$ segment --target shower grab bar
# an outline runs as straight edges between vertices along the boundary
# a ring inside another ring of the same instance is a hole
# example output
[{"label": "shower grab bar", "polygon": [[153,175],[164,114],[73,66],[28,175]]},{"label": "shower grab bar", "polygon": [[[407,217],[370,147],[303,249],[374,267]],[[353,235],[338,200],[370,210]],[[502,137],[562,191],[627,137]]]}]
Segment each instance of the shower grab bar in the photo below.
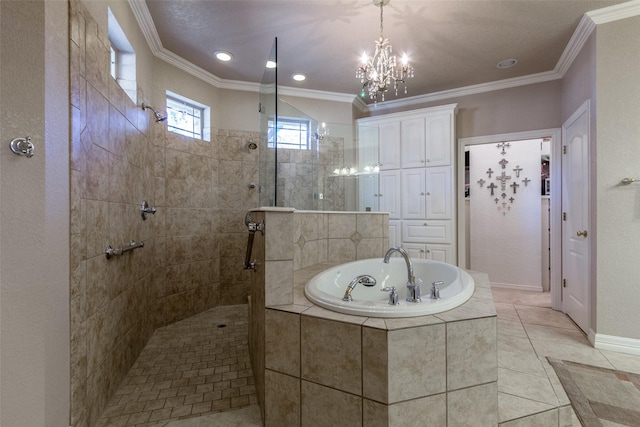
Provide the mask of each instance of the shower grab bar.
[{"label": "shower grab bar", "polygon": [[254,236],[257,230],[264,234],[264,222],[256,223],[251,221],[250,212],[247,212],[245,219],[245,225],[248,227],[249,233],[246,254],[244,263],[243,268],[246,270],[251,269],[255,271],[257,267],[255,260],[251,262],[251,258]]},{"label": "shower grab bar", "polygon": [[135,249],[144,247],[144,242],[140,241],[141,242],[136,242],[132,240],[127,247],[126,246],[114,249],[109,245],[105,252],[106,257],[109,261],[113,256],[118,256],[122,255],[127,252],[131,251]]}]

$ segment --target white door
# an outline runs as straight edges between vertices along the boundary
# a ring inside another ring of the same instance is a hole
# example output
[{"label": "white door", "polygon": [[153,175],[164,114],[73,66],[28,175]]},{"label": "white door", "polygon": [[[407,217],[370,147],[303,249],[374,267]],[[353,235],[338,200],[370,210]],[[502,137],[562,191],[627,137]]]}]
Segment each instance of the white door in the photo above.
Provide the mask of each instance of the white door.
[{"label": "white door", "polygon": [[562,249],[563,265],[563,290],[562,295],[563,311],[571,317],[582,330],[588,333],[589,327],[589,301],[590,279],[589,244],[592,232],[588,228],[589,220],[589,104],[587,100],[563,125],[562,130],[563,149],[562,164],[562,202],[563,218],[566,213],[566,219],[563,223],[563,245]]}]

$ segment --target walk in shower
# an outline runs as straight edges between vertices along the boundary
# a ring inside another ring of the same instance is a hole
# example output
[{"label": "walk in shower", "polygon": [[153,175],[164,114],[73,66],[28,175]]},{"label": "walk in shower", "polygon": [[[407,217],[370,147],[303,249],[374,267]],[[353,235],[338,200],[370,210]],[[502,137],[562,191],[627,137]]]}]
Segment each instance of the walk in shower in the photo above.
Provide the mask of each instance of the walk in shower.
[{"label": "walk in shower", "polygon": [[259,198],[260,206],[292,207],[301,210],[340,211],[377,211],[376,203],[364,201],[376,199],[366,196],[377,194],[378,183],[377,168],[377,132],[351,124],[331,123],[309,116],[278,96],[277,38],[275,39],[268,61],[274,68],[265,68],[260,88],[260,142],[260,171]]}]

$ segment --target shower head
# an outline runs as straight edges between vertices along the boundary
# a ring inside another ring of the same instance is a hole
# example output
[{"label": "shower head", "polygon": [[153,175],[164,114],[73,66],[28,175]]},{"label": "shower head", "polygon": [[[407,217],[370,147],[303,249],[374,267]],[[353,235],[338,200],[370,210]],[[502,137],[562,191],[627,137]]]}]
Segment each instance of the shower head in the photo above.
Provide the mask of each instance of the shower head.
[{"label": "shower head", "polygon": [[150,109],[154,114],[156,121],[157,122],[161,122],[166,120],[168,116],[164,116],[158,111],[151,106],[148,105],[144,103],[143,102],[141,106],[143,110]]}]

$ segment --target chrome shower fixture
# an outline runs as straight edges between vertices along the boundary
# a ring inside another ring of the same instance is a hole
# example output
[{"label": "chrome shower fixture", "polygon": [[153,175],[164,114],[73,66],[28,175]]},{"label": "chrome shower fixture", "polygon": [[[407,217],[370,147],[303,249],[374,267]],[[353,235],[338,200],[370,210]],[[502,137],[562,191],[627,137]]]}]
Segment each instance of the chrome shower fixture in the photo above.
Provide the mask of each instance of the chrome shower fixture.
[{"label": "chrome shower fixture", "polygon": [[143,102],[141,106],[143,110],[149,109],[153,112],[156,119],[156,122],[161,122],[166,120],[168,116],[164,116],[158,111],[151,106],[150,106]]}]

